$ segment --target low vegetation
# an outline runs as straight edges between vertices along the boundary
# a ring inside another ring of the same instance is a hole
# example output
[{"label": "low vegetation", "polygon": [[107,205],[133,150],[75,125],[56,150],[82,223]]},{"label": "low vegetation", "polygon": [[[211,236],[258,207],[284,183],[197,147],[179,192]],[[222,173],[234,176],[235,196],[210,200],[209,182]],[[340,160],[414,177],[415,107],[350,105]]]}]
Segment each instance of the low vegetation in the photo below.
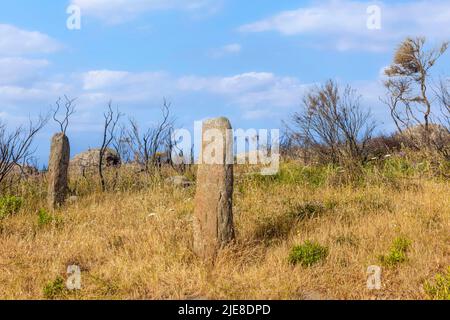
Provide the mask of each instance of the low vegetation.
[{"label": "low vegetation", "polygon": [[328,254],[328,249],[325,247],[317,243],[309,241],[307,241],[302,245],[294,246],[291,251],[288,259],[290,263],[294,265],[299,264],[305,267],[309,267],[325,259]]},{"label": "low vegetation", "polygon": [[425,284],[425,289],[427,293],[431,299],[440,300],[450,300],[450,267],[448,267],[446,271],[441,274],[436,275],[434,280],[430,281]]},{"label": "low vegetation", "polygon": [[408,250],[411,245],[411,241],[403,237],[399,237],[394,240],[390,250],[388,254],[380,256],[380,262],[385,266],[390,267],[394,267],[399,264],[405,262],[407,259],[407,254]]},{"label": "low vegetation", "polygon": [[23,203],[23,202],[22,198],[14,196],[5,196],[0,198],[0,219],[2,219],[14,214],[16,214],[20,209]]},{"label": "low vegetation", "polygon": [[[82,271],[82,289],[76,292],[77,299],[188,299],[203,297],[214,299],[302,299],[311,291],[324,298],[343,299],[443,299],[448,291],[448,276],[444,271],[449,265],[450,188],[448,179],[435,173],[430,165],[417,166],[410,155],[406,159],[393,157],[377,164],[367,164],[361,174],[352,178],[348,172],[326,166],[307,166],[291,161],[283,161],[279,176],[271,179],[250,173],[252,168],[238,165],[236,172],[234,203],[236,242],[221,251],[214,266],[205,265],[192,252],[192,221],[195,186],[183,188],[165,182],[165,177],[176,174],[166,167],[158,176],[132,172],[125,167],[105,171],[105,179],[114,189],[104,193],[96,175],[71,176],[70,189],[79,198],[54,211],[47,210],[45,175],[33,184],[24,182],[16,188],[15,205],[3,205],[9,213],[0,222],[0,297],[8,299],[73,299],[75,295],[65,290],[66,270],[69,265],[78,265]],[[383,290],[368,290],[366,269],[371,265],[381,265]]]}]

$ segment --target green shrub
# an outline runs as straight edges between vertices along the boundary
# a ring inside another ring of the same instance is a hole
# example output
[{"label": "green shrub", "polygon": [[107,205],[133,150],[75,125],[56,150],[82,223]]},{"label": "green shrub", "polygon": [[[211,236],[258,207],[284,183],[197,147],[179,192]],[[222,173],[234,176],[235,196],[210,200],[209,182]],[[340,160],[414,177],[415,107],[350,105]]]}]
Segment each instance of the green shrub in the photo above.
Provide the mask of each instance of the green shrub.
[{"label": "green shrub", "polygon": [[304,184],[308,185],[312,187],[319,187],[325,184],[327,181],[328,176],[334,173],[335,169],[330,166],[326,167],[322,166],[316,166],[312,167],[307,166],[303,166],[296,164],[288,164],[282,166],[277,176],[277,180],[282,183],[289,184]]},{"label": "green shrub", "polygon": [[402,237],[397,237],[394,241],[388,254],[380,256],[379,261],[385,266],[389,267],[393,267],[397,265],[406,261],[407,259],[407,253],[409,248],[411,244],[411,241],[407,239]]},{"label": "green shrub", "polygon": [[249,177],[249,181],[256,183],[259,186],[265,187],[273,185],[274,183],[279,184],[288,184],[286,185],[299,184],[309,186],[315,188],[325,185],[327,182],[329,177],[336,174],[337,169],[332,166],[305,166],[294,163],[283,163],[278,173],[274,175],[266,176],[259,174],[254,174]]},{"label": "green shrub", "polygon": [[23,203],[23,199],[19,197],[11,196],[0,197],[0,219],[3,219],[9,216],[17,213],[20,209]]},{"label": "green shrub", "polygon": [[436,276],[433,282],[425,282],[424,288],[427,294],[431,299],[436,300],[450,300],[450,267],[448,267],[445,273],[436,275]]},{"label": "green shrub", "polygon": [[57,218],[48,213],[45,209],[40,209],[38,213],[38,226],[41,227],[50,224],[54,222],[58,222],[61,221]]},{"label": "green shrub", "polygon": [[305,267],[311,266],[323,260],[327,257],[328,253],[328,248],[321,245],[317,243],[309,241],[307,241],[302,245],[296,246],[292,249],[288,259],[290,263],[294,265],[299,264]]},{"label": "green shrub", "polygon": [[48,299],[56,299],[60,297],[65,294],[66,290],[65,283],[64,279],[60,276],[59,276],[54,280],[49,282],[44,286],[43,293],[45,298]]}]

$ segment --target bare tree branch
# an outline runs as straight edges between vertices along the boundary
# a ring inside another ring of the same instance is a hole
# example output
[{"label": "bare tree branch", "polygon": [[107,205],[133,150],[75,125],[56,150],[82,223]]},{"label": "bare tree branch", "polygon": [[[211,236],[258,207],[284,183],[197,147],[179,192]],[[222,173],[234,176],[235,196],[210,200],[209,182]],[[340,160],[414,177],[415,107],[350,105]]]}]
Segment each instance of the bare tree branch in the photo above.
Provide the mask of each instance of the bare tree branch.
[{"label": "bare tree branch", "polygon": [[340,164],[349,159],[363,162],[367,160],[368,155],[367,144],[371,137],[375,127],[370,110],[363,111],[360,105],[360,97],[356,96],[356,92],[348,86],[345,89],[342,93],[336,83],[330,80],[323,86],[312,89],[303,99],[303,109],[299,112],[294,113],[291,120],[294,128],[290,128],[288,133],[293,141],[300,141],[305,148],[314,148],[321,158],[336,164]]},{"label": "bare tree branch", "polygon": [[0,184],[4,181],[5,177],[17,166],[21,167],[25,165],[30,159],[36,150],[31,148],[33,141],[37,134],[46,124],[49,117],[38,116],[40,117],[35,123],[30,119],[29,124],[27,128],[21,126],[11,132],[8,131],[6,126],[4,123],[0,123]]},{"label": "bare tree branch", "polygon": [[426,145],[431,147],[431,133],[433,122],[433,114],[438,111],[433,105],[433,101],[436,97],[432,95],[428,89],[431,85],[431,78],[430,69],[435,65],[437,61],[448,49],[449,42],[444,42],[438,48],[426,50],[426,39],[422,37],[408,38],[402,42],[395,54],[393,63],[384,71],[388,78],[384,83],[388,93],[388,97],[382,101],[390,108],[391,116],[395,123],[399,132],[403,134],[405,130],[417,125],[423,127]]},{"label": "bare tree branch", "polygon": [[108,110],[104,114],[104,126],[102,144],[99,153],[98,171],[100,179],[102,190],[104,193],[106,190],[106,184],[103,171],[104,160],[105,154],[108,148],[114,140],[116,133],[116,129],[120,119],[123,115],[117,108],[115,112],[112,107],[112,103],[111,100],[108,104]]},{"label": "bare tree branch", "polygon": [[60,97],[56,102],[56,108],[54,111],[53,116],[53,120],[59,124],[62,133],[66,135],[67,128],[69,124],[70,115],[71,117],[75,112],[75,106],[74,102],[76,101],[76,98],[72,99],[69,99],[65,94],[64,96],[65,100],[64,105],[64,112],[62,120],[58,118],[58,114],[61,108],[62,100]]},{"label": "bare tree branch", "polygon": [[174,120],[171,116],[170,112],[171,104],[164,99],[164,102],[161,111],[162,118],[156,125],[149,128],[142,133],[136,120],[132,119],[129,120],[130,128],[128,131],[128,140],[130,143],[130,147],[133,153],[134,153],[135,161],[142,165],[147,173],[152,166],[154,168],[160,166],[161,160],[157,153],[163,148],[171,147],[171,135],[174,124]]}]

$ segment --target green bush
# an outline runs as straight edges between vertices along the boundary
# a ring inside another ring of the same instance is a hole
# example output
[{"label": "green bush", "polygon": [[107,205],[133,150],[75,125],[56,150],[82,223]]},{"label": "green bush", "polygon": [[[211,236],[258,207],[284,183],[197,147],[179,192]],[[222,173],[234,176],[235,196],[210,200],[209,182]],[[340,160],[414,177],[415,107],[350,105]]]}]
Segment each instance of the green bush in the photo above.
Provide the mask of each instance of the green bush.
[{"label": "green bush", "polygon": [[407,253],[409,248],[411,244],[411,241],[403,237],[397,237],[394,241],[388,254],[380,256],[379,261],[385,266],[389,267],[393,267],[397,265],[406,261],[407,259]]},{"label": "green bush", "polygon": [[448,267],[445,273],[436,275],[436,276],[433,282],[425,282],[424,288],[427,294],[431,299],[436,300],[450,300],[450,267]]},{"label": "green bush", "polygon": [[322,186],[326,183],[328,176],[333,174],[335,170],[331,166],[325,167],[320,166],[316,167],[303,166],[295,164],[288,164],[282,166],[277,176],[277,180],[281,183],[290,184],[304,184],[308,185],[312,187],[318,187]]},{"label": "green bush", "polygon": [[65,286],[64,279],[60,276],[59,276],[54,280],[49,282],[44,286],[43,293],[45,298],[48,299],[56,299],[61,296],[65,294],[66,290],[67,290]]},{"label": "green bush", "polygon": [[23,203],[23,199],[19,197],[11,196],[0,197],[0,219],[3,219],[9,216],[17,213],[20,209]]},{"label": "green bush", "polygon": [[294,163],[283,163],[280,167],[280,169],[278,173],[274,175],[266,176],[259,174],[254,174],[249,177],[249,181],[256,183],[258,186],[269,187],[275,183],[278,184],[288,184],[286,185],[299,184],[315,188],[325,185],[327,182],[329,177],[336,174],[337,169],[332,166],[305,166]]},{"label": "green bush", "polygon": [[328,248],[321,245],[317,243],[309,241],[307,241],[302,245],[294,246],[289,255],[288,262],[294,265],[299,264],[305,267],[309,267],[323,260],[327,257],[328,253]]},{"label": "green bush", "polygon": [[41,227],[55,222],[56,224],[60,223],[61,221],[59,218],[55,217],[50,214],[44,209],[40,209],[38,213],[38,226]]}]

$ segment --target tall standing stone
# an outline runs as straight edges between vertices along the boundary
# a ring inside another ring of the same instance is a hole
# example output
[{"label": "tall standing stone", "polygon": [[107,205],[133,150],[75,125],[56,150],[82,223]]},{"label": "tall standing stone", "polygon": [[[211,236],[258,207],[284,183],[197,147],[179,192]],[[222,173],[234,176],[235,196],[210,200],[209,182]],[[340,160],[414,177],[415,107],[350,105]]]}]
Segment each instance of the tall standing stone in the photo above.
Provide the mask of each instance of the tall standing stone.
[{"label": "tall standing stone", "polygon": [[207,260],[212,260],[216,256],[218,249],[230,242],[234,239],[234,231],[232,207],[233,183],[233,137],[230,121],[224,117],[205,121],[202,128],[202,144],[199,161],[197,176],[197,187],[195,199],[194,226],[194,252],[199,256]]},{"label": "tall standing stone", "polygon": [[50,208],[56,208],[64,203],[68,189],[68,172],[70,157],[70,147],[68,137],[63,133],[58,133],[53,136],[51,144],[48,179],[49,184],[48,191],[48,200]]}]

